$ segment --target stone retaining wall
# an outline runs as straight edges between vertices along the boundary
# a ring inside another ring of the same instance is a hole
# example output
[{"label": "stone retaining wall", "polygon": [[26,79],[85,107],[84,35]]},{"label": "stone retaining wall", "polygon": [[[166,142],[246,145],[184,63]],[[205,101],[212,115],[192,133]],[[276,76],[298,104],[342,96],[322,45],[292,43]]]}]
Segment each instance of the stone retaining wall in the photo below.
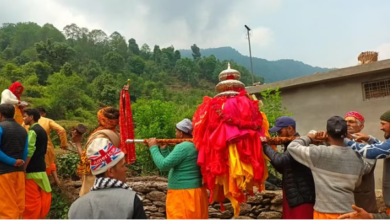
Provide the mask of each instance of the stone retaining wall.
[{"label": "stone retaining wall", "polygon": [[[137,177],[135,178],[129,178],[127,184],[143,198],[144,209],[148,218],[153,219],[166,219],[165,205],[167,189],[167,179],[159,177]],[[245,219],[280,219],[282,216],[282,192],[279,190],[275,191],[255,192],[255,196],[249,196],[247,203],[241,205],[241,211],[239,216],[234,218]],[[227,199],[224,204],[225,208],[224,212],[220,212],[220,204],[216,203],[209,206],[209,219],[228,219],[233,218],[233,208]],[[72,200],[78,199],[79,188],[81,185],[81,181],[70,181],[63,184],[66,189],[65,191]],[[378,206],[381,212],[385,211],[381,191],[377,191],[377,200]]]}]

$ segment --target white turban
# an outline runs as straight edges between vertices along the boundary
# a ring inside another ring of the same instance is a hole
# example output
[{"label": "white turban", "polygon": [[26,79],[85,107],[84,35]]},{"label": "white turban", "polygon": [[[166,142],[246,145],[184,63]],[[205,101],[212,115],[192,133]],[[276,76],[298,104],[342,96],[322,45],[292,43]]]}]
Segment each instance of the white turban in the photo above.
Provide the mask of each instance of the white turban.
[{"label": "white turban", "polygon": [[178,123],[176,124],[176,128],[181,131],[187,134],[192,134],[193,129],[192,122],[190,119],[186,118],[184,119]]}]

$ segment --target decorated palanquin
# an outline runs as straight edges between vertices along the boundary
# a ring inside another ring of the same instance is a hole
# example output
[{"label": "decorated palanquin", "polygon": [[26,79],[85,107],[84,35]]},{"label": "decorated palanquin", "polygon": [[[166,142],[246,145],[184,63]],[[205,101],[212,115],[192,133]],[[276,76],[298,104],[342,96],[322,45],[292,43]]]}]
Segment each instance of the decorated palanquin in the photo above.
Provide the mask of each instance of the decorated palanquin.
[{"label": "decorated palanquin", "polygon": [[245,90],[244,84],[239,81],[241,74],[236,70],[230,68],[230,64],[228,64],[228,69],[221,72],[219,76],[220,83],[216,86],[217,95],[213,98],[209,97],[204,97],[203,102],[198,108],[193,117],[193,141],[199,152],[198,160],[198,164],[201,168],[204,184],[210,192],[209,203],[220,202],[223,211],[223,201],[227,198],[230,200],[233,207],[235,216],[238,216],[240,212],[240,204],[246,201],[246,195],[253,195],[253,188],[256,187],[260,190],[266,189],[264,183],[268,175],[266,163],[262,148],[261,137],[268,137],[268,122],[264,114],[260,112],[258,105],[258,101],[249,96]]}]

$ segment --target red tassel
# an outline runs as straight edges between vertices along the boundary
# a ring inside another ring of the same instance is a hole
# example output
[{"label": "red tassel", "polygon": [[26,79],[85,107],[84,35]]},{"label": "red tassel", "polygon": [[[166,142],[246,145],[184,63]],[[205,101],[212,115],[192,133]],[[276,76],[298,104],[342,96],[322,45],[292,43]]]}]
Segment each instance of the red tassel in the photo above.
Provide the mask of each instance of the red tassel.
[{"label": "red tassel", "polygon": [[225,208],[223,202],[220,202],[220,211],[223,212],[225,211]]},{"label": "red tassel", "polygon": [[122,151],[126,154],[126,162],[130,164],[136,161],[135,147],[135,143],[126,143],[127,138],[128,139],[134,139],[134,129],[130,98],[129,94],[126,89],[122,89],[120,97],[120,131],[121,143],[120,147]]}]

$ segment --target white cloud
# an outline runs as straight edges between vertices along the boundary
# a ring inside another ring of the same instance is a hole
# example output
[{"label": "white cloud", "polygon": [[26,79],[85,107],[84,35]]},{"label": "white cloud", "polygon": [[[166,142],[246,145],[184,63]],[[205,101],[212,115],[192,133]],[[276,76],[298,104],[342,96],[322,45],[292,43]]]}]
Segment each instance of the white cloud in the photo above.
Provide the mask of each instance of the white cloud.
[{"label": "white cloud", "polygon": [[231,46],[244,54],[248,54],[248,49],[244,25],[245,23],[253,29],[251,38],[254,51],[256,47],[268,47],[273,41],[273,35],[270,27],[260,26],[258,20],[259,15],[267,15],[280,9],[282,0],[244,0],[240,1],[230,0],[215,0],[211,1],[205,0],[192,1],[172,0],[150,0],[146,1],[134,0],[130,1],[124,0],[81,0],[15,0],[10,4],[0,0],[0,22],[21,22],[32,21],[42,25],[46,23],[51,23],[61,30],[68,24],[75,23],[80,27],[85,27],[89,29],[101,29],[109,35],[116,30],[128,39],[135,38],[140,46],[145,43],[152,47],[156,44],[164,47],[172,45],[179,49],[189,49],[194,42],[202,48],[226,46]]},{"label": "white cloud", "polygon": [[385,43],[387,44],[383,44],[377,47],[375,51],[377,51],[379,53],[378,58],[378,60],[390,59],[390,43]]},{"label": "white cloud", "polygon": [[254,45],[256,45],[260,47],[266,47],[273,43],[274,41],[273,33],[271,29],[263,27],[259,27],[252,29],[251,39]]},{"label": "white cloud", "polygon": [[102,28],[97,23],[90,20],[81,14],[76,11],[69,10],[68,8],[64,7],[56,1],[48,0],[32,0],[26,1],[17,0],[10,4],[5,1],[0,1],[0,19],[1,23],[10,22],[10,23],[23,22],[27,22],[31,21],[42,25],[46,23],[50,23],[56,26],[60,30],[67,25],[72,23],[76,23],[80,26],[85,26],[91,29],[98,28]]}]

